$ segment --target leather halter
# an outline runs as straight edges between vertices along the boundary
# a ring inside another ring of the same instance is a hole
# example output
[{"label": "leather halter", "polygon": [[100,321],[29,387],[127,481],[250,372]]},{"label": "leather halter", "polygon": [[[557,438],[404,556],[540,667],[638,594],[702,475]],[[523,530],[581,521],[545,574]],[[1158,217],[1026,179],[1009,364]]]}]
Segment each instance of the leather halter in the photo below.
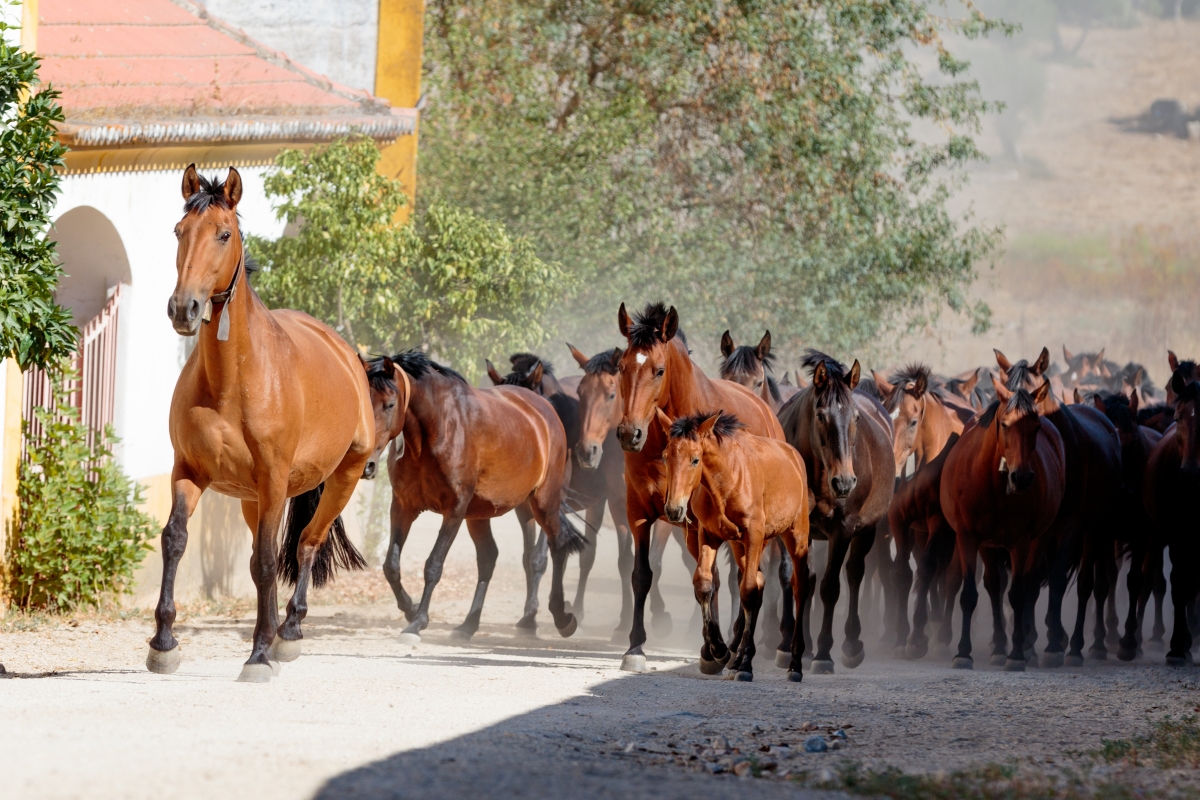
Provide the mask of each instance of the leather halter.
[{"label": "leather halter", "polygon": [[226,290],[212,295],[206,302],[202,320],[206,325],[211,321],[214,304],[223,304],[217,336],[218,341],[227,341],[229,332],[228,304],[233,300],[243,267],[245,253],[244,246],[230,284]]}]

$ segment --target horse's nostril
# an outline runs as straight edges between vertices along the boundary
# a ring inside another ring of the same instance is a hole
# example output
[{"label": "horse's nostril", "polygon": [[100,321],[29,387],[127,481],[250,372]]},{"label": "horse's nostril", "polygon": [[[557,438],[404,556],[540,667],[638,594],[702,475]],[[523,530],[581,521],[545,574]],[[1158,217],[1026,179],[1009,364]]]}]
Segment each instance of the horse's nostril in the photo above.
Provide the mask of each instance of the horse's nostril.
[{"label": "horse's nostril", "polygon": [[168,302],[168,316],[173,319],[176,314],[177,305],[175,299],[172,297]]},{"label": "horse's nostril", "polygon": [[189,302],[187,309],[187,319],[190,321],[194,320],[199,316],[200,310],[200,302],[194,299]]}]

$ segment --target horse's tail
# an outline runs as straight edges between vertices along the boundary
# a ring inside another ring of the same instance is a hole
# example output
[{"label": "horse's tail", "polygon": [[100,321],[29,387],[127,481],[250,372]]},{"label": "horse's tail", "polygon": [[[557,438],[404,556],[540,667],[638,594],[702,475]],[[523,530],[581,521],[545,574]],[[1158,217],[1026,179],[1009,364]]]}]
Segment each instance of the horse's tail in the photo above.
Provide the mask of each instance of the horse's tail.
[{"label": "horse's tail", "polygon": [[571,510],[565,502],[560,506],[559,515],[559,533],[554,542],[556,550],[570,555],[582,552],[588,544],[586,537],[574,524],[570,518]]},{"label": "horse's tail", "polygon": [[[289,586],[297,583],[299,570],[298,553],[302,532],[314,517],[324,486],[323,482],[315,488],[292,499],[286,525],[285,537],[279,552],[279,575]],[[335,569],[352,570],[362,570],[368,565],[348,537],[343,521],[339,515],[333,522],[326,538],[316,554],[311,571],[312,585],[316,588],[322,587],[333,577]]]}]

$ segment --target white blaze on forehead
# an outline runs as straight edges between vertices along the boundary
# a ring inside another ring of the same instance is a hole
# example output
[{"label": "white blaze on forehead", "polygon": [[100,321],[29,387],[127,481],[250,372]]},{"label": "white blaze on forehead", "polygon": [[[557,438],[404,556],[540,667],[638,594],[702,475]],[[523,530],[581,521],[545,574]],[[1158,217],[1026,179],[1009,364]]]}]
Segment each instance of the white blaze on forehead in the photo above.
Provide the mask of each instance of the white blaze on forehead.
[{"label": "white blaze on forehead", "polygon": [[638,365],[642,365],[647,362],[648,357],[642,353],[638,353],[636,356],[636,360]]},{"label": "white blaze on forehead", "polygon": [[892,420],[894,421],[898,419],[898,416],[900,412],[899,408],[895,409],[897,410],[892,411],[890,415]]}]

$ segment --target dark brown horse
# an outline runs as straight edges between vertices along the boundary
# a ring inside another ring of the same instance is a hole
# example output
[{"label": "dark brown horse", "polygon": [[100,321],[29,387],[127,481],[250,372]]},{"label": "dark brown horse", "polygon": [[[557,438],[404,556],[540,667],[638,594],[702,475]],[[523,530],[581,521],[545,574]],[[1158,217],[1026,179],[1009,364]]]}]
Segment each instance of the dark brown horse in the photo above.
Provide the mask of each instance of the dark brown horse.
[{"label": "dark brown horse", "polygon": [[[893,494],[895,469],[891,420],[884,408],[874,399],[856,391],[861,371],[857,360],[849,371],[832,357],[810,350],[804,361],[813,382],[783,407],[779,417],[787,440],[798,450],[805,464],[812,504],[811,527],[813,536],[829,540],[828,560],[819,590],[823,605],[823,621],[812,666],[813,673],[832,673],[834,664],[831,657],[833,613],[841,592],[840,573],[848,552],[847,575],[850,590],[842,664],[853,669],[863,662],[864,654],[858,608],[860,587],[865,571],[865,560],[874,543],[877,523],[885,516]],[[779,649],[791,649],[792,641],[801,631],[787,631]],[[795,627],[806,623],[806,611]]]},{"label": "dark brown horse", "polygon": [[1200,494],[1200,385],[1185,367],[1189,362],[1179,362],[1169,385],[1169,395],[1174,399],[1175,423],[1152,450],[1146,467],[1144,497],[1146,510],[1155,524],[1159,539],[1167,548],[1172,565],[1170,587],[1174,610],[1173,631],[1166,660],[1169,666],[1182,666],[1192,662],[1193,633],[1189,628],[1187,611],[1200,589],[1197,578],[1200,561],[1200,539],[1195,532],[1196,521],[1195,500]]},{"label": "dark brown horse", "polygon": [[[972,669],[971,621],[978,599],[976,584],[976,560],[981,548],[1004,550],[1009,556],[1013,574],[1009,597],[1014,613],[1012,648],[1004,666],[1009,670],[1022,671],[1026,665],[1025,636],[1032,610],[1031,585],[1038,585],[1054,553],[1053,526],[1063,501],[1065,477],[1065,454],[1059,429],[1038,414],[1037,403],[1050,395],[1050,385],[1044,382],[1032,395],[1022,387],[1012,392],[998,382],[994,385],[999,397],[948,453],[940,484],[941,506],[946,519],[954,531],[963,582],[960,598],[962,613],[962,633],[954,667]],[[994,614],[1000,610],[993,597]]]},{"label": "dark brown horse", "polygon": [[[514,509],[523,530],[529,588],[524,616],[517,626],[529,630],[536,629],[537,584],[545,567],[543,555],[538,564],[535,522],[548,534],[553,568],[549,607],[560,635],[570,636],[578,626],[575,617],[565,610],[562,581],[567,555],[584,547],[584,537],[568,520],[564,492],[570,469],[564,428],[549,401],[526,389],[509,385],[486,390],[471,387],[462,376],[418,351],[406,351],[390,358],[368,362],[372,402],[377,414],[396,399],[405,372],[412,391],[398,438],[404,445],[393,448],[388,465],[392,488],[391,537],[383,569],[409,625],[402,633],[401,642],[416,643],[428,622],[428,608],[450,546],[465,520],[477,553],[478,582],[470,610],[455,635],[470,638],[478,629],[482,608],[498,553],[489,521]],[[401,582],[400,555],[414,520],[424,511],[432,511],[444,517],[436,542],[425,565],[423,594],[416,608]]]},{"label": "dark brown horse", "polygon": [[[793,562],[792,601],[797,610],[807,597],[809,509],[804,465],[795,449],[783,441],[748,434],[736,417],[719,412],[682,418],[672,422],[660,409],[657,416],[669,441],[664,456],[667,490],[665,507],[668,520],[683,525],[690,509],[696,518],[695,535],[688,538],[697,562],[694,578],[695,597],[703,609],[705,648],[710,652],[719,648],[719,627],[711,611],[711,599],[715,591],[711,575],[719,543],[728,542],[741,569],[741,605],[749,613],[739,649],[730,666],[732,677],[740,681],[752,681],[757,620],[766,581],[758,566],[768,539],[779,537]],[[793,641],[787,679],[798,683],[802,678],[802,647],[797,636]]]},{"label": "dark brown horse", "polygon": [[756,347],[746,345],[736,346],[729,330],[723,334],[720,344],[721,354],[720,378],[744,385],[761,398],[776,414],[788,399],[798,393],[798,387],[780,385],[772,375],[774,360],[771,350],[771,333],[767,330]]},{"label": "dark brown horse", "polygon": [[[691,360],[679,326],[678,312],[657,302],[631,318],[622,303],[618,315],[618,327],[629,343],[618,364],[623,412],[616,436],[624,449],[628,520],[635,539],[636,554],[633,574],[634,610],[629,649],[622,660],[622,669],[644,672],[646,663],[642,647],[646,638],[644,623],[645,601],[651,587],[652,575],[649,557],[651,524],[664,515],[665,473],[662,457],[667,439],[655,419],[658,408],[674,419],[720,408],[736,415],[753,434],[783,439],[778,420],[764,402],[744,387],[728,381],[711,381]],[[729,655],[718,638],[720,652],[705,654],[711,662],[723,664]]]},{"label": "dark brown horse", "polygon": [[[172,511],[162,534],[163,577],[146,667],[164,675],[176,671],[182,659],[172,629],[175,618],[174,581],[188,539],[187,522],[206,488],[239,499],[243,516],[253,535],[251,572],[259,597],[251,653],[238,680],[265,683],[273,676],[273,662],[298,658],[309,581],[319,587],[329,579],[335,566],[360,569],[365,564],[347,537],[340,517],[371,455],[374,433],[367,379],[353,349],[329,327],[298,311],[268,311],[249,284],[237,209],[243,190],[239,173],[231,167],[224,183],[202,179],[192,164],[183,175],[184,218],[176,225],[178,280],[167,307],[176,333],[200,337],[179,378],[171,404],[170,435],[174,450]],[[282,627],[278,622],[276,579],[281,575],[296,586]],[[284,544],[277,555],[276,539],[290,499],[294,498]]]}]

